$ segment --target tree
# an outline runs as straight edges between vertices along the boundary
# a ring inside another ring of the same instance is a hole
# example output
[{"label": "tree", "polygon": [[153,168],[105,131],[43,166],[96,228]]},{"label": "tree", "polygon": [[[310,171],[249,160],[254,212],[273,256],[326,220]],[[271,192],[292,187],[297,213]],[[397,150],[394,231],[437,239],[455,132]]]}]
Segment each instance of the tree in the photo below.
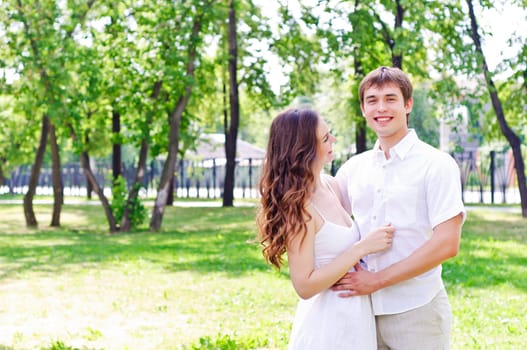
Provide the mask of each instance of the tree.
[{"label": "tree", "polygon": [[[139,194],[145,180],[147,161],[152,142],[152,131],[159,123],[165,124],[164,105],[158,101],[162,93],[161,62],[151,59],[158,56],[159,49],[155,49],[157,42],[156,37],[171,29],[165,29],[159,33],[151,30],[154,22],[150,19],[156,17],[152,2],[147,2],[131,9],[124,1],[111,1],[100,15],[109,19],[103,31],[94,38],[98,51],[102,53],[105,62],[101,95],[107,97],[111,111],[113,152],[112,163],[113,172],[112,209],[117,221],[120,221],[119,232],[128,232],[144,218],[144,207],[140,204]],[[127,150],[139,149],[136,158],[133,152],[127,151],[127,159],[136,161],[135,174],[132,183],[128,184],[121,174],[122,159],[121,148],[123,144],[127,146]],[[170,42],[157,47],[170,48]],[[141,42],[150,44],[145,46]]]},{"label": "tree", "polygon": [[33,207],[33,199],[35,194],[41,167],[43,162],[46,145],[50,127],[50,120],[48,116],[44,115],[41,121],[41,133],[39,145],[36,152],[28,185],[28,189],[23,198],[24,213],[27,226],[37,226],[38,224]]},{"label": "tree", "polygon": [[[139,157],[136,170],[134,181],[130,188],[121,221],[120,231],[127,232],[131,229],[132,225],[133,204],[138,201],[139,190],[146,174],[146,164],[149,146],[148,143],[150,139],[147,134],[142,138],[139,153]],[[151,97],[154,101],[158,98],[161,90],[162,82],[158,81],[154,85]],[[154,112],[149,112],[146,117],[145,125],[149,125],[152,121]]]},{"label": "tree", "polygon": [[522,216],[527,218],[527,183],[525,173],[525,167],[521,150],[521,140],[510,127],[505,117],[501,101],[499,97],[498,92],[487,63],[481,44],[481,39],[478,30],[478,23],[474,13],[473,3],[472,0],[466,0],[468,6],[471,28],[471,36],[474,43],[484,77],[494,110],[499,123],[500,129],[511,147],[514,158],[514,166],[518,182],[522,211]]},{"label": "tree", "polygon": [[[61,188],[60,171],[60,160],[53,126],[60,120],[60,115],[64,112],[62,100],[63,94],[62,87],[67,86],[68,76],[64,66],[67,61],[67,50],[60,46],[62,42],[65,46],[71,43],[75,27],[84,22],[88,9],[92,6],[93,1],[88,2],[72,13],[72,17],[63,21],[62,27],[57,28],[56,24],[62,21],[56,21],[61,15],[61,10],[55,3],[45,4],[24,4],[19,0],[15,2],[6,2],[1,4],[11,8],[9,19],[15,23],[22,24],[19,31],[15,25],[6,34],[12,39],[9,43],[10,49],[14,52],[23,53],[13,63],[15,67],[20,67],[21,73],[25,80],[20,87],[22,95],[29,103],[31,113],[37,112],[42,114],[40,140],[32,168],[28,189],[24,197],[24,210],[27,226],[34,226],[38,225],[33,208],[33,200],[45,152],[48,135],[52,131],[51,144],[52,157],[54,164],[54,188]],[[58,203],[54,203],[54,209],[52,225],[59,225],[60,211],[62,203],[62,195],[59,191],[54,198]]]},{"label": "tree", "polygon": [[228,66],[229,76],[229,92],[230,118],[226,118],[224,122],[225,134],[226,174],[225,172],[223,206],[233,206],[233,194],[235,178],[236,145],[240,115],[239,106],[239,99],[237,73],[237,62],[238,56],[237,39],[236,16],[235,0],[229,0],[228,40],[229,52]]},{"label": "tree", "polygon": [[150,222],[150,231],[159,231],[172,182],[178,153],[180,127],[183,114],[190,99],[194,83],[196,64],[198,57],[198,50],[202,41],[201,36],[202,27],[206,24],[207,15],[211,5],[211,1],[198,1],[198,5],[195,9],[192,19],[191,31],[187,43],[186,54],[183,60],[187,63],[183,79],[183,84],[180,89],[174,91],[176,101],[172,110],[169,115],[169,123],[168,154],[163,167]]},{"label": "tree", "polygon": [[[196,74],[195,94],[207,98],[195,99],[189,104],[189,112],[199,116],[201,124],[196,127],[198,133],[203,131],[222,132],[225,136],[226,167],[223,190],[223,206],[233,206],[236,163],[236,145],[239,132],[245,126],[255,126],[251,123],[258,119],[255,115],[262,113],[269,115],[269,109],[277,104],[276,97],[270,86],[266,73],[268,58],[264,49],[271,44],[271,34],[267,20],[251,0],[219,1],[213,24],[214,27],[205,39],[216,44],[214,53],[201,61],[200,69]],[[187,139],[183,146],[189,145]],[[250,131],[245,134],[250,137]]]}]

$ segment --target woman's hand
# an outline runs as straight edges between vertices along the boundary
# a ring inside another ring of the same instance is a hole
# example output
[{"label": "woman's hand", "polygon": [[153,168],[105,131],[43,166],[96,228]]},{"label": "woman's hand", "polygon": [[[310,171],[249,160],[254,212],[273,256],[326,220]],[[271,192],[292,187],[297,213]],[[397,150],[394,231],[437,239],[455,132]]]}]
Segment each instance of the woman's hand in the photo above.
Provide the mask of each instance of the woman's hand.
[{"label": "woman's hand", "polygon": [[365,255],[385,250],[391,247],[395,230],[395,228],[390,224],[386,224],[388,225],[381,226],[373,230],[367,234],[364,238],[360,240],[357,244],[363,251]]}]

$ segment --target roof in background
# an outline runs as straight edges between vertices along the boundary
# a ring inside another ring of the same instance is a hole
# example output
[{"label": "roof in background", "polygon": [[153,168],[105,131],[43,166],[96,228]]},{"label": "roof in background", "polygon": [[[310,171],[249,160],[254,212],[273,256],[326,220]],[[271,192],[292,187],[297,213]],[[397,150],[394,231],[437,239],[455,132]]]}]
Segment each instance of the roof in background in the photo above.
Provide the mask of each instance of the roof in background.
[{"label": "roof in background", "polygon": [[[225,159],[225,134],[203,134],[200,138],[195,152],[190,150],[188,152],[188,158],[211,159]],[[262,149],[238,138],[236,147],[237,159],[263,159],[265,155],[265,150]]]}]

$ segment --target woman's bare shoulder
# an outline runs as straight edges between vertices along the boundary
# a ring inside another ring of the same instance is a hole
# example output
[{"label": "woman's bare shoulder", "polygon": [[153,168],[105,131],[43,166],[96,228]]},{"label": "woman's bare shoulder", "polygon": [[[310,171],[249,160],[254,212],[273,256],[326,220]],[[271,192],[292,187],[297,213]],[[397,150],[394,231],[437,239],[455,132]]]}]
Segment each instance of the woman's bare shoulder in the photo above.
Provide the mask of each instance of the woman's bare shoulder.
[{"label": "woman's bare shoulder", "polygon": [[321,177],[325,180],[326,180],[329,185],[335,190],[338,191],[339,185],[337,179],[329,174],[321,174]]}]

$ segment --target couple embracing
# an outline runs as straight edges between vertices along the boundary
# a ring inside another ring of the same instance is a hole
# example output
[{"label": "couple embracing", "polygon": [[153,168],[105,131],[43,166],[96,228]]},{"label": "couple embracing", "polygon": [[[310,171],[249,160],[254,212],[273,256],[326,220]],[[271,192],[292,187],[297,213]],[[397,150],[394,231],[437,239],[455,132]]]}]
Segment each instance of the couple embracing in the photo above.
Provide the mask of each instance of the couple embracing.
[{"label": "couple embracing", "polygon": [[451,310],[441,275],[441,263],[458,254],[462,225],[465,217],[458,166],[452,157],[419,140],[414,130],[408,128],[408,119],[413,106],[411,80],[399,68],[379,67],[364,78],[359,87],[361,110],[368,125],[378,136],[373,149],[350,158],[338,171],[335,177],[322,174],[324,166],[333,160],[332,144],[336,141],[323,118],[311,110],[287,110],[273,119],[260,185],[261,207],[256,219],[265,259],[278,268],[284,265],[285,252],[293,286],[300,297],[295,316],[289,346],[290,350],[381,349],[406,350],[449,349],[451,321]]}]

